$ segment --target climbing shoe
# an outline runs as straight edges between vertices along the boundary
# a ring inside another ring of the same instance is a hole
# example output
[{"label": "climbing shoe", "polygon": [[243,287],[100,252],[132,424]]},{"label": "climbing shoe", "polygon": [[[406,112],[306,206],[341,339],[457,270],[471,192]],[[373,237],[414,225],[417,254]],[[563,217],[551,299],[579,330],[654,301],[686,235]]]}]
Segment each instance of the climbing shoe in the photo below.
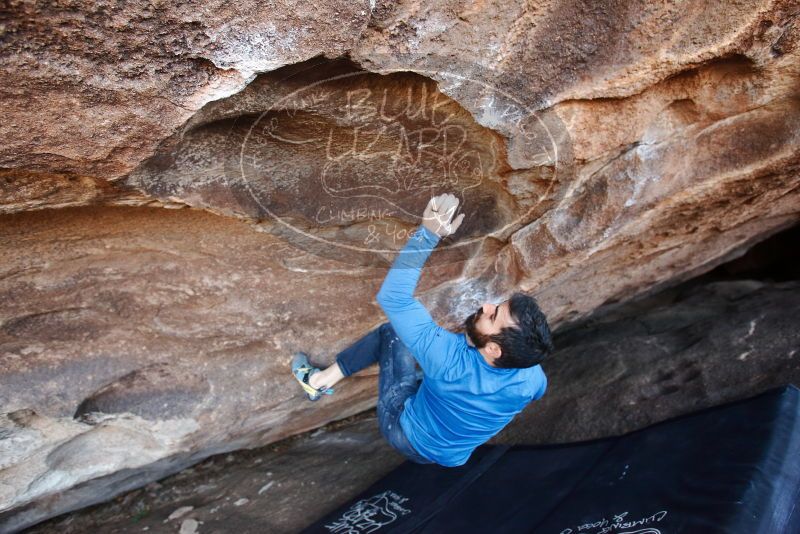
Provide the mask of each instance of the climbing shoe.
[{"label": "climbing shoe", "polygon": [[309,381],[311,376],[321,370],[310,365],[306,353],[299,352],[294,355],[292,361],[291,366],[292,374],[299,383],[305,392],[310,401],[318,401],[322,394],[332,395],[334,392],[333,388],[315,388],[311,386]]}]

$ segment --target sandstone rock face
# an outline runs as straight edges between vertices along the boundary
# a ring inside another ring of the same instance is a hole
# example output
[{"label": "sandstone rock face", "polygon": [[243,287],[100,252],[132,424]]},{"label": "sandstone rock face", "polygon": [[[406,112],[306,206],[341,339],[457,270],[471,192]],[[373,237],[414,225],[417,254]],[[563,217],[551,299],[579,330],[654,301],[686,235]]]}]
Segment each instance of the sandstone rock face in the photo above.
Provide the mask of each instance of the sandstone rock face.
[{"label": "sandstone rock face", "polygon": [[[456,190],[467,215],[461,234],[440,246],[422,280],[421,297],[444,326],[455,327],[483,301],[501,299],[517,288],[535,294],[554,324],[581,318],[605,302],[624,300],[708,270],[800,217],[800,24],[793,1],[690,5],[669,1],[646,6],[607,2],[449,2],[445,3],[327,1],[318,4],[192,2],[176,5],[20,1],[3,9],[1,61],[5,118],[0,127],[0,245],[4,260],[0,274],[0,399],[4,415],[0,463],[0,514],[18,527],[142,483],[216,452],[268,442],[354,412],[374,403],[374,378],[360,380],[313,408],[297,404],[297,388],[283,377],[291,350],[303,349],[328,363],[338,349],[381,322],[373,297],[393,256],[415,226],[429,194]],[[69,457],[79,451],[98,461],[86,466]]]},{"label": "sandstone rock face", "polygon": [[354,295],[375,295],[386,269],[308,272],[303,266],[307,253],[236,220],[194,210],[127,207],[101,207],[28,212],[5,217],[0,232],[0,246],[5,261],[0,299],[14,317],[5,316],[0,331],[3,350],[0,438],[0,531],[15,529],[60,512],[101,500],[174,472],[212,453],[264,444],[367,409],[374,404],[377,377],[370,372],[343,385],[332,398],[313,404],[303,399],[287,368],[293,351],[304,350],[324,363],[379,320],[378,307],[372,300]]},{"label": "sandstone rock face", "polygon": [[257,72],[266,71],[320,54],[336,56],[350,49],[369,18],[369,4],[334,0],[300,8],[291,1],[275,8],[263,9],[258,2],[231,3],[218,1],[162,5],[105,1],[87,3],[71,1],[41,2],[24,0],[11,2],[4,13],[2,65],[5,81],[1,92],[6,116],[0,131],[4,140],[0,155],[0,166],[39,170],[46,181],[49,172],[99,176],[107,180],[122,177],[151,153],[155,145],[182,125],[204,104],[240,91]]}]

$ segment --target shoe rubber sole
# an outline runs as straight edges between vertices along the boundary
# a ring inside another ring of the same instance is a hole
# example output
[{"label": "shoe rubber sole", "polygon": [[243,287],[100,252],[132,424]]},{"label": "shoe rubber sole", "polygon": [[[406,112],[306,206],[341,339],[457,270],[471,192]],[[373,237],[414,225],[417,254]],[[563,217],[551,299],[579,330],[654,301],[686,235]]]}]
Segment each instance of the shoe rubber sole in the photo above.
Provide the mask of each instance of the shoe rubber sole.
[{"label": "shoe rubber sole", "polygon": [[323,394],[333,395],[333,388],[328,388],[324,390],[316,389],[308,383],[308,379],[314,373],[320,370],[310,365],[307,356],[301,352],[294,355],[291,364],[292,374],[301,386],[306,394],[307,398],[311,401],[318,401]]}]

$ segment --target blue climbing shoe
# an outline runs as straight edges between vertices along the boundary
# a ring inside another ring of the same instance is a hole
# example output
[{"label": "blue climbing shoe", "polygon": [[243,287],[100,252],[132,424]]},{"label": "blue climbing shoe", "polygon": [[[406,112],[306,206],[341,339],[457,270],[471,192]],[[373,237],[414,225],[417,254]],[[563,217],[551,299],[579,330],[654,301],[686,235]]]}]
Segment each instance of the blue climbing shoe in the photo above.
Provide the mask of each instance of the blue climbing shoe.
[{"label": "blue climbing shoe", "polygon": [[312,375],[321,370],[314,367],[309,364],[307,354],[298,351],[293,357],[291,364],[292,373],[295,378],[303,389],[310,401],[318,401],[322,394],[332,395],[334,392],[334,388],[315,388],[310,385],[309,380]]}]

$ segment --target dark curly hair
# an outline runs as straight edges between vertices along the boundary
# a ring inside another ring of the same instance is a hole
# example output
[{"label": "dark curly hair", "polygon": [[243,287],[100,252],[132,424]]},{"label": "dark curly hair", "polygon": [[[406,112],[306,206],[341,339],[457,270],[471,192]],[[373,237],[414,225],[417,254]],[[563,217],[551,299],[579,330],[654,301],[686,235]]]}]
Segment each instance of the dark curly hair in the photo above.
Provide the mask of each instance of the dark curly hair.
[{"label": "dark curly hair", "polygon": [[509,300],[509,308],[510,314],[516,325],[504,328],[498,333],[491,335],[480,334],[474,328],[475,313],[467,321],[467,329],[470,337],[478,348],[482,348],[490,341],[497,343],[501,349],[501,356],[493,362],[495,366],[503,368],[527,368],[540,364],[554,349],[550,329],[544,314],[533,297],[517,292],[512,295]]}]

